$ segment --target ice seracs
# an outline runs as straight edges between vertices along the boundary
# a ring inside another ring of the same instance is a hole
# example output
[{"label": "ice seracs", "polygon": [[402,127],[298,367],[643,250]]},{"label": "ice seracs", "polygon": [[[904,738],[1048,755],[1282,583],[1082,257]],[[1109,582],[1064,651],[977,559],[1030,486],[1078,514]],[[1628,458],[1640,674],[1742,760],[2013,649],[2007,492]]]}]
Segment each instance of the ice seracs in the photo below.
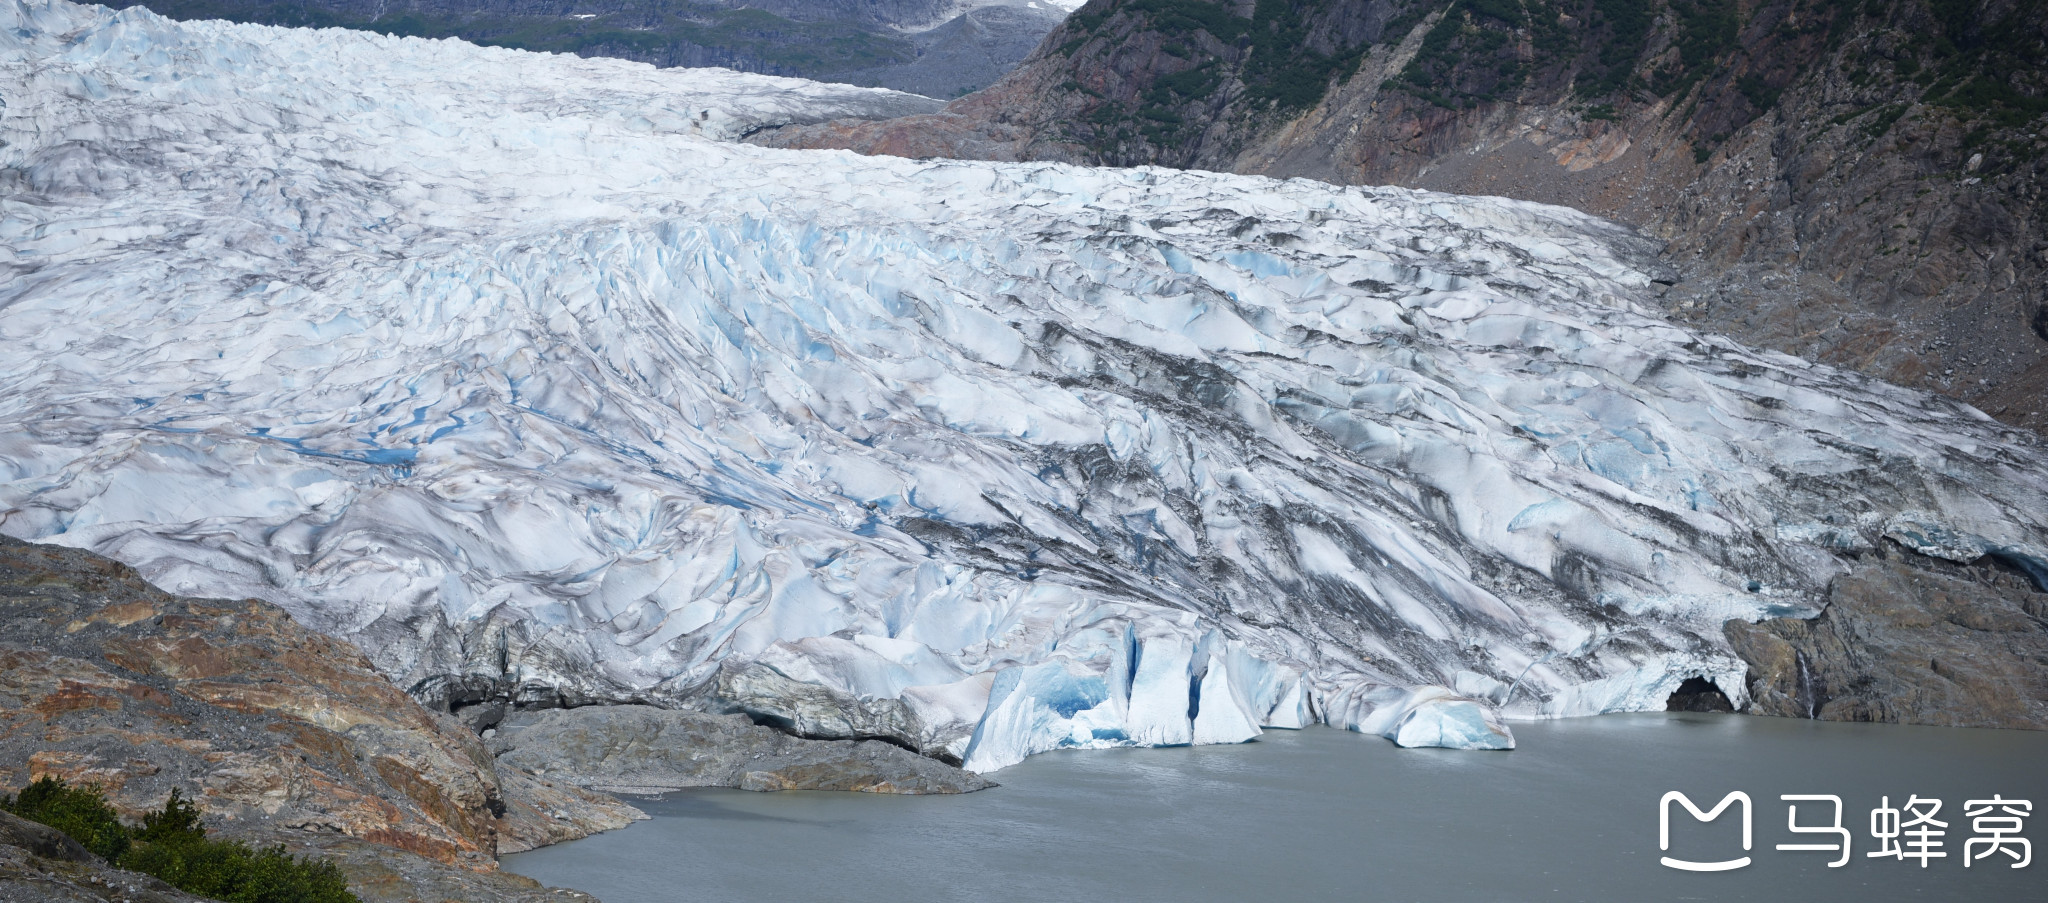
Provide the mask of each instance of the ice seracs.
[{"label": "ice seracs", "polygon": [[1639,239],[1578,212],[1509,201],[1184,172],[920,161],[760,149],[724,140],[774,120],[879,112],[920,101],[885,92],[360,34],[172,21],[47,0],[0,2],[0,531],[102,551],[183,595],[260,596],[359,644],[417,696],[453,706],[632,701],[748,706],[832,731],[882,734],[987,771],[1051,748],[1242,741],[1264,729],[1326,721],[1412,745],[1507,747],[1504,720],[1655,708],[1684,678],[1704,674],[1740,701],[1742,667],[1721,636],[1724,619],[1812,613],[1843,558],[1887,535],[1950,558],[1994,555],[2046,575],[2043,455],[1970,408],[1675,327],[1640,305],[1661,276]]}]

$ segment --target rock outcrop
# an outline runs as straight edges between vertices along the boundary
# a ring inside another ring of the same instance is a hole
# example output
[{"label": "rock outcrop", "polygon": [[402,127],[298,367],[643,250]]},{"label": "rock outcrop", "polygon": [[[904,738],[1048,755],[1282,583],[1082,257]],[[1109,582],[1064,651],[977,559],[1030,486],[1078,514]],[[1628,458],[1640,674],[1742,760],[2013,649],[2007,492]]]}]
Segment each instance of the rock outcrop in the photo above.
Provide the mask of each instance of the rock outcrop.
[{"label": "rock outcrop", "polygon": [[[356,648],[303,628],[268,602],[184,599],[159,591],[122,564],[74,549],[28,544],[0,535],[0,786],[18,788],[44,775],[100,786],[116,809],[131,819],[160,805],[175,788],[200,805],[215,835],[303,846],[316,834],[327,847],[348,839],[363,845],[351,858],[362,863],[413,863],[401,871],[446,883],[524,881],[444,876],[494,873],[504,834],[520,849],[624,825],[638,813],[609,798],[568,788],[541,795],[523,781],[501,786],[491,757],[474,735],[421,707],[377,672]],[[389,886],[378,899],[507,899],[500,896],[435,896],[416,881],[377,879]],[[539,809],[580,813],[537,826]],[[581,834],[554,826],[561,821],[582,826]]]},{"label": "rock outcrop", "polygon": [[275,829],[252,830],[240,837],[256,845],[281,844],[294,855],[319,857],[336,863],[348,879],[351,890],[365,903],[599,903],[596,897],[571,889],[546,887],[533,879],[504,870],[480,871],[452,868],[418,855],[342,835]]},{"label": "rock outcrop", "polygon": [[730,787],[758,791],[808,789],[913,794],[969,792],[995,786],[990,780],[877,740],[806,740],[754,724],[742,715],[719,715],[635,706],[607,706],[520,713],[505,721],[488,740],[503,766],[543,778],[610,792],[649,794],[694,787]]},{"label": "rock outcrop", "polygon": [[498,776],[505,800],[505,813],[499,825],[498,851],[501,856],[530,850],[624,827],[647,816],[639,810],[612,797],[575,786],[540,779],[515,769],[500,767]]},{"label": "rock outcrop", "polygon": [[1665,297],[1672,315],[1717,332],[1962,399],[2011,424],[2048,430],[2048,96],[2048,5],[2038,0],[1896,0],[1851,4],[1827,0],[1477,3],[1442,0],[1094,0],[1057,29],[1015,73],[939,113],[885,121],[791,127],[756,137],[759,143],[907,156],[1165,165],[1361,184],[1389,184],[1562,204],[1623,221],[1668,242],[1666,256],[1686,278]]},{"label": "rock outcrop", "polygon": [[503,804],[488,753],[473,739],[445,727],[375,671],[353,647],[299,627],[282,610],[261,601],[186,600],[160,592],[122,565],[79,551],[0,539],[0,690],[8,703],[0,713],[0,783],[18,787],[45,775],[102,786],[116,809],[132,816],[158,806],[174,787],[183,789],[211,815],[234,822],[264,822],[359,837],[447,862],[488,868],[496,851],[496,817]]},{"label": "rock outcrop", "polygon": [[[988,780],[880,741],[805,741],[736,716],[669,711],[639,705],[515,712],[491,733],[493,753],[454,718],[429,712],[388,682],[351,645],[305,630],[268,602],[183,599],[161,592],[116,562],[73,549],[0,538],[0,786],[18,787],[46,774],[99,786],[128,818],[155,807],[176,787],[201,804],[213,834],[335,860],[366,903],[409,901],[567,902],[592,898],[495,869],[495,856],[579,838],[645,818],[636,809],[590,789],[645,793],[703,786],[922,793],[966,792],[993,786]],[[195,899],[145,876],[111,869],[56,831],[0,813],[0,901],[125,899],[178,903]]]},{"label": "rock outcrop", "polygon": [[1988,561],[1977,565],[1947,565],[1894,551],[1834,580],[1824,613],[1811,620],[1785,618],[1756,623],[1732,620],[1724,627],[1732,646],[1751,666],[1748,689],[1754,713],[1837,721],[1876,721],[1964,727],[2048,728],[2048,601],[2026,578]]},{"label": "rock outcrop", "polygon": [[938,749],[926,749],[918,742],[923,732],[909,707],[901,699],[861,697],[820,684],[795,680],[762,663],[750,663],[721,669],[709,699],[727,710],[744,714],[754,722],[771,726],[801,737],[822,740],[882,740],[929,755],[943,755]]}]

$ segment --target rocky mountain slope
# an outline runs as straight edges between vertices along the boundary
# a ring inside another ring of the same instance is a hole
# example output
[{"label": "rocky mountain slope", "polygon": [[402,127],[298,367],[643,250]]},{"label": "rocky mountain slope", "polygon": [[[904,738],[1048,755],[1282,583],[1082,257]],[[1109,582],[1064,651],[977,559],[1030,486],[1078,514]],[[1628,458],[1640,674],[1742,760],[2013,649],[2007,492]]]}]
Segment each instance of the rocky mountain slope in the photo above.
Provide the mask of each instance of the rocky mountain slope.
[{"label": "rocky mountain slope", "polygon": [[1732,645],[1750,664],[1751,712],[1828,720],[1899,722],[1950,726],[2048,728],[2048,622],[2048,593],[2033,591],[2024,575],[1996,567],[1968,567],[1884,549],[1875,550],[1872,560],[1830,585],[1827,609],[1815,619],[1775,619],[1758,624],[1731,620],[1725,628]]},{"label": "rocky mountain slope", "polygon": [[429,38],[456,37],[486,45],[641,61],[667,67],[715,67],[895,89],[937,97],[955,97],[989,85],[1020,62],[1073,7],[1072,0],[484,0],[112,0],[113,9],[139,5],[178,20],[213,19],[298,27],[342,27]]},{"label": "rocky mountain slope", "polygon": [[2048,20],[2040,0],[1304,0],[1096,0],[1067,20],[1015,74],[939,114],[886,123],[843,123],[788,130],[763,143],[909,155],[1163,165],[1506,196],[1574,207],[1629,223],[1658,238],[1684,279],[1662,302],[1670,315],[1715,331],[1965,400],[2009,423],[2048,430]]},{"label": "rocky mountain slope", "polygon": [[[501,782],[491,755],[471,732],[418,706],[346,644],[305,629],[264,601],[187,600],[163,593],[117,562],[72,549],[30,545],[0,535],[0,786],[17,789],[44,775],[101,786],[112,804],[131,819],[161,806],[174,787],[200,805],[214,834],[341,856],[364,899],[584,900],[496,870],[498,852],[525,848],[514,839],[557,832],[567,839],[629,824],[638,813],[607,797],[571,790],[547,791],[529,777]],[[80,859],[82,874],[0,868],[0,894],[56,883],[104,890],[107,875]],[[440,897],[441,887],[464,887],[473,892]],[[548,821],[576,828],[563,833]]]}]

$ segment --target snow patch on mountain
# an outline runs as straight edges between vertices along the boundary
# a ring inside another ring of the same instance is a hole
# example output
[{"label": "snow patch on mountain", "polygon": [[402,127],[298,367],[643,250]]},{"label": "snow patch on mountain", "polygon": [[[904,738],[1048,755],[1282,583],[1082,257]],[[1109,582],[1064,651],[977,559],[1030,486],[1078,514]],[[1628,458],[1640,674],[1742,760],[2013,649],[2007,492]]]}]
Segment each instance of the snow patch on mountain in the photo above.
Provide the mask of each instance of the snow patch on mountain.
[{"label": "snow patch on mountain", "polygon": [[770,123],[882,111],[905,95],[710,70],[675,70],[356,33],[171,21],[50,0],[0,2],[0,531],[107,553],[181,595],[260,596],[363,648],[417,696],[448,704],[705,703],[718,691],[837,730],[895,736],[987,771],[1054,748],[1228,742],[1320,720],[1419,746],[1511,746],[1504,720],[1657,708],[1685,677],[1707,675],[1740,701],[1743,667],[1720,634],[1724,619],[1812,614],[1843,559],[1886,537],[1950,558],[1993,555],[2048,575],[2048,469],[2040,452],[1970,408],[1670,325],[1641,304],[1661,276],[1639,238],[1579,212],[1505,200],[1188,172],[925,161],[756,148],[725,140]]}]

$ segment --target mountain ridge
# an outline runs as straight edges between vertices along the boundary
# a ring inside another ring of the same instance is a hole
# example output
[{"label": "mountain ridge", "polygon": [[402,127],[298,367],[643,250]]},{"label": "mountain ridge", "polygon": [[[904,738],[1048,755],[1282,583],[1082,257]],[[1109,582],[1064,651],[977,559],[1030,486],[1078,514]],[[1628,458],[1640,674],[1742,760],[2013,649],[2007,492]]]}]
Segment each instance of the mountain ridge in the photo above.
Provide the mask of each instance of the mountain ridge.
[{"label": "mountain ridge", "polygon": [[[1209,3],[1204,0],[1098,0],[1078,11],[1005,80],[938,113],[893,122],[820,124],[760,136],[762,144],[925,156],[1166,165],[1360,184],[1392,184],[1564,204],[1631,224],[1667,243],[1666,256],[1686,278],[1665,302],[1672,316],[1754,342],[1962,398],[2009,423],[2048,430],[2048,121],[2048,8],[2032,0],[1880,0],[1876,2],[1671,0],[1659,3],[1341,0]],[[1314,72],[1258,67],[1259,39],[1299,34]]]},{"label": "mountain ridge", "polygon": [[292,27],[342,27],[400,36],[455,37],[491,46],[633,60],[668,67],[714,67],[896,89],[938,97],[956,97],[989,84],[1020,61],[1067,12],[1050,0],[483,0],[113,0],[112,8],[142,6],[177,20],[220,20]]}]

